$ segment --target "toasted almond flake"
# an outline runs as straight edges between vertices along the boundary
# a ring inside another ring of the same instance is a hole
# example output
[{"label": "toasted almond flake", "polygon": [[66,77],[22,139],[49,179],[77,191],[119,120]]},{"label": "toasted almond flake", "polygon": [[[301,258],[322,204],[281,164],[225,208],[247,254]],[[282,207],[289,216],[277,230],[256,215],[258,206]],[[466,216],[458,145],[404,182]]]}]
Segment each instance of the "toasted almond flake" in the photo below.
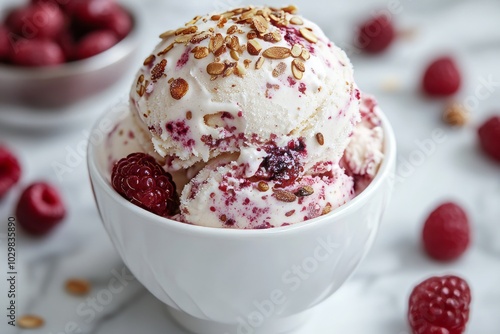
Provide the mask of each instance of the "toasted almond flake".
[{"label": "toasted almond flake", "polygon": [[259,69],[263,66],[265,59],[266,58],[261,57],[260,56],[255,65],[256,70],[257,69]]},{"label": "toasted almond flake", "polygon": [[190,34],[186,35],[180,35],[176,37],[174,41],[179,44],[183,44],[187,45],[190,41],[194,35],[195,34]]},{"label": "toasted almond flake", "polygon": [[287,217],[288,217],[292,216],[295,212],[295,210],[291,210],[285,213],[286,218]]},{"label": "toasted almond flake", "polygon": [[193,36],[190,41],[191,43],[196,44],[197,44],[211,36],[212,33],[208,31],[203,31],[205,32],[202,32]]},{"label": "toasted almond flake", "polygon": [[186,118],[187,120],[191,120],[192,118],[192,112],[191,111],[187,111],[186,114]]},{"label": "toasted almond flake", "polygon": [[184,28],[180,28],[175,31],[175,36],[182,35],[192,34],[197,32],[198,28],[197,26],[189,26],[191,27]]},{"label": "toasted almond flake", "polygon": [[262,47],[258,41],[256,40],[249,40],[247,45],[247,49],[248,53],[255,56],[259,55],[262,49]]},{"label": "toasted almond flake", "polygon": [[258,190],[262,192],[264,192],[268,191],[270,187],[269,187],[268,183],[264,182],[265,181],[260,181],[257,186]]},{"label": "toasted almond flake", "polygon": [[247,70],[246,71],[245,65],[243,65],[240,63],[238,63],[236,67],[236,74],[241,77],[242,77],[246,74]]},{"label": "toasted almond flake", "polygon": [[151,71],[151,80],[155,82],[161,78],[165,75],[165,70],[167,63],[167,59],[163,59],[153,67]]},{"label": "toasted almond flake", "polygon": [[284,7],[280,9],[287,13],[292,14],[296,14],[298,10],[299,9],[295,6],[293,5],[289,5],[291,6]]},{"label": "toasted almond flake", "polygon": [[458,103],[454,103],[447,105],[443,113],[443,118],[444,122],[452,126],[463,126],[467,124],[469,120],[469,111],[462,105]]},{"label": "toasted almond flake", "polygon": [[303,20],[299,17],[297,16],[295,16],[290,19],[290,23],[294,25],[302,25],[304,24]]},{"label": "toasted almond flake", "polygon": [[250,63],[251,65],[252,60],[248,59],[246,59],[243,61],[245,68],[249,68]]},{"label": "toasted almond flake", "polygon": [[255,14],[255,9],[252,8],[247,11],[243,12],[240,17],[241,20],[245,20],[250,18],[254,16]]},{"label": "toasted almond flake", "polygon": [[146,66],[150,65],[151,64],[155,61],[156,57],[155,55],[151,55],[149,56],[144,60],[143,65]]},{"label": "toasted almond flake", "polygon": [[217,27],[222,29],[228,21],[228,18],[226,17],[222,17],[219,21],[217,25]]},{"label": "toasted almond flake", "polygon": [[280,62],[275,68],[272,73],[273,77],[278,77],[285,72],[287,66],[286,63],[282,62]]},{"label": "toasted almond flake", "polygon": [[174,78],[170,78],[168,81],[168,84],[171,84],[175,79]]},{"label": "toasted almond flake", "polygon": [[214,55],[217,57],[221,56],[223,54],[227,51],[227,47],[224,45],[222,46],[214,52]]},{"label": "toasted almond flake", "polygon": [[224,63],[216,62],[212,62],[207,65],[207,73],[211,75],[219,75],[223,73],[226,67]]},{"label": "toasted almond flake", "polygon": [[301,80],[303,77],[304,72],[300,71],[296,66],[292,66],[292,73],[293,75],[297,80]]},{"label": "toasted almond flake", "polygon": [[170,91],[171,95],[174,99],[179,100],[187,93],[189,89],[189,85],[187,81],[182,78],[177,78],[171,83],[170,87]]},{"label": "toasted almond flake", "polygon": [[145,90],[146,90],[144,86],[142,85],[138,87],[136,93],[137,91],[137,94],[141,97],[145,94]]},{"label": "toasted almond flake", "polygon": [[165,39],[175,35],[175,31],[173,30],[169,30],[161,34],[160,35],[159,37],[163,39]]},{"label": "toasted almond flake", "polygon": [[252,30],[248,32],[247,35],[247,39],[250,40],[257,38],[258,36],[257,32],[253,30]]},{"label": "toasted almond flake", "polygon": [[295,195],[299,197],[303,197],[312,195],[314,193],[314,189],[311,186],[307,185],[298,189]]},{"label": "toasted almond flake", "polygon": [[138,83],[140,83],[144,82],[145,76],[142,74],[141,74],[138,79]]},{"label": "toasted almond flake", "polygon": [[239,56],[238,52],[234,51],[236,50],[231,50],[230,53],[231,58],[237,61],[239,60]]},{"label": "toasted almond flake", "polygon": [[297,196],[291,192],[289,191],[278,189],[274,189],[274,196],[275,196],[277,200],[284,202],[293,202],[296,200]]},{"label": "toasted almond flake", "polygon": [[211,20],[216,21],[218,21],[221,17],[221,15],[212,15],[211,18]]},{"label": "toasted almond flake", "polygon": [[269,22],[261,15],[257,15],[252,18],[252,22],[255,28],[259,33],[263,34],[268,31],[269,26]]},{"label": "toasted almond flake", "polygon": [[229,46],[231,50],[239,51],[240,47],[239,38],[238,36],[232,36],[231,41]]},{"label": "toasted almond flake", "polygon": [[317,133],[316,135],[316,139],[319,145],[324,145],[324,137],[322,133]]},{"label": "toasted almond flake", "polygon": [[302,47],[298,44],[294,44],[291,50],[291,55],[295,58],[297,58],[301,55],[302,51]]},{"label": "toasted almond flake", "polygon": [[197,16],[195,17],[190,21],[185,24],[185,26],[190,26],[195,24],[203,17],[201,16]]},{"label": "toasted almond flake", "polygon": [[307,60],[310,59],[310,52],[308,50],[304,49],[303,50],[300,56],[303,60]]},{"label": "toasted almond flake", "polygon": [[227,33],[227,34],[231,35],[237,32],[238,30],[238,26],[236,25],[232,25],[232,26],[228,28]]},{"label": "toasted almond flake", "polygon": [[316,35],[310,30],[306,28],[302,28],[299,30],[303,38],[312,43],[317,43],[318,39]]},{"label": "toasted almond flake", "polygon": [[222,35],[219,33],[210,39],[209,48],[210,52],[214,52],[218,50],[222,47],[224,43],[224,39]]},{"label": "toasted almond flake", "polygon": [[269,48],[264,51],[263,56],[267,58],[274,59],[284,59],[290,57],[291,53],[291,51],[289,48],[283,47],[274,46]]},{"label": "toasted almond flake", "polygon": [[294,59],[292,63],[293,65],[293,66],[297,67],[298,70],[302,72],[305,72],[306,68],[305,70],[305,65],[303,61],[299,59]]},{"label": "toasted almond flake", "polygon": [[25,329],[34,329],[42,327],[44,324],[44,319],[36,315],[24,315],[17,320],[17,325],[22,328]]},{"label": "toasted almond flake", "polygon": [[223,77],[227,77],[231,75],[234,72],[235,66],[230,66],[226,67],[226,68],[223,73]]},{"label": "toasted almond flake", "polygon": [[204,58],[209,55],[209,51],[207,47],[197,47],[196,51],[194,52],[194,56],[196,59],[200,59]]},{"label": "toasted almond flake", "polygon": [[168,45],[165,49],[158,53],[157,56],[162,56],[166,54],[174,47],[175,43],[171,43],[173,44]]},{"label": "toasted almond flake", "polygon": [[328,214],[328,213],[332,211],[332,207],[330,203],[327,203],[323,209],[322,211],[322,215]]},{"label": "toasted almond flake", "polygon": [[65,287],[67,292],[73,295],[82,296],[87,294],[90,292],[91,288],[90,282],[86,280],[82,279],[70,279],[66,281]]}]

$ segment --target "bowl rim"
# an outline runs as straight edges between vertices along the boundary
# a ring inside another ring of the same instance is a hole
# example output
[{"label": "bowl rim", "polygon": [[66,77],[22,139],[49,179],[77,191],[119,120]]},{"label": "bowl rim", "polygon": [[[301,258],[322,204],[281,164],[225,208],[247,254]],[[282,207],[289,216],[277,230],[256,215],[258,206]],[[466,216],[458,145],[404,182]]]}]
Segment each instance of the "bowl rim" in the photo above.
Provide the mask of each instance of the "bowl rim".
[{"label": "bowl rim", "polygon": [[67,77],[78,74],[96,71],[109,66],[123,58],[135,49],[142,29],[142,21],[135,7],[129,4],[120,3],[122,7],[130,16],[132,20],[132,28],[128,34],[116,44],[110,48],[100,53],[89,58],[64,63],[56,66],[34,67],[13,66],[8,64],[0,63],[0,75],[8,79],[12,77],[18,79],[54,79]]},{"label": "bowl rim", "polygon": [[[384,133],[384,150],[385,154],[384,159],[375,177],[370,183],[367,188],[349,202],[331,211],[330,213],[305,221],[286,226],[263,229],[240,229],[218,228],[187,224],[171,219],[159,216],[131,203],[121,196],[112,188],[111,184],[102,174],[97,164],[96,154],[98,151],[96,145],[89,141],[87,149],[87,165],[94,193],[95,191],[94,187],[99,187],[112,198],[111,199],[128,210],[131,210],[149,222],[159,225],[163,227],[173,229],[180,233],[192,233],[205,236],[251,237],[262,237],[294,233],[301,233],[305,230],[316,227],[321,226],[324,220],[332,221],[336,221],[356,210],[366,202],[378,190],[382,187],[385,182],[391,182],[391,178],[396,161],[396,141],[393,129],[386,115],[381,110],[378,113]],[[92,128],[91,133],[96,130],[102,119],[106,117],[109,113],[105,112],[97,120]],[[127,107],[123,110],[115,115],[115,120],[123,113],[129,112]],[[103,135],[107,136],[108,132]]]}]

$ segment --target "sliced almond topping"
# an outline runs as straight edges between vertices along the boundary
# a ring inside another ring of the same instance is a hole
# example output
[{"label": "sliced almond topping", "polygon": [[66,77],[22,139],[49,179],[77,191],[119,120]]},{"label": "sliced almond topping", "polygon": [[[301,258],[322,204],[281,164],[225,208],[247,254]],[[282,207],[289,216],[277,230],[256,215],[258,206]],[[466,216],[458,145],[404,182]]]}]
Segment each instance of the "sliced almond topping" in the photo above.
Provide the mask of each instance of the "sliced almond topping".
[{"label": "sliced almond topping", "polygon": [[193,36],[190,41],[191,43],[196,44],[197,44],[211,36],[211,33],[207,31],[203,31],[205,32],[202,32]]},{"label": "sliced almond topping", "polygon": [[304,49],[303,50],[300,56],[303,60],[307,60],[310,59],[310,52],[308,50]]},{"label": "sliced almond topping", "polygon": [[34,315],[24,315],[17,320],[17,325],[22,328],[27,329],[34,329],[42,327],[44,324],[44,319],[38,316]]},{"label": "sliced almond topping", "polygon": [[273,71],[272,73],[273,77],[278,77],[285,72],[287,66],[286,63],[282,62],[280,62]]},{"label": "sliced almond topping", "polygon": [[137,91],[136,91],[139,96],[142,97],[145,93],[146,89],[144,85],[140,85],[137,89]]},{"label": "sliced almond topping", "polygon": [[316,135],[316,139],[319,145],[324,145],[324,137],[322,133],[317,133]]},{"label": "sliced almond topping", "polygon": [[291,50],[291,55],[295,58],[299,57],[301,55],[302,51],[302,47],[298,44],[294,44]]},{"label": "sliced almond topping", "polygon": [[257,187],[259,191],[264,192],[268,191],[269,190],[269,186],[268,183],[264,182],[265,181],[261,181],[259,182]]},{"label": "sliced almond topping", "polygon": [[310,30],[306,28],[302,28],[299,30],[303,38],[312,43],[317,43],[318,39],[316,35]]},{"label": "sliced almond topping", "polygon": [[303,61],[299,59],[294,59],[292,62],[293,66],[297,67],[298,70],[302,72],[305,72],[305,65]]},{"label": "sliced almond topping", "polygon": [[165,39],[175,35],[175,31],[173,30],[169,30],[161,34],[160,35],[159,37],[163,39]]},{"label": "sliced almond topping", "polygon": [[252,30],[248,32],[247,35],[247,39],[249,40],[254,39],[258,37],[257,32],[253,30]]},{"label": "sliced almond topping", "polygon": [[238,36],[232,36],[232,37],[229,43],[228,47],[232,50],[238,51],[240,48],[239,40]]},{"label": "sliced almond topping", "polygon": [[295,193],[296,196],[301,197],[309,196],[313,194],[314,193],[314,189],[311,186],[307,185],[298,189]]},{"label": "sliced almond topping", "polygon": [[469,111],[462,105],[458,103],[452,103],[445,108],[443,115],[443,120],[448,124],[454,126],[464,126],[469,120]]},{"label": "sliced almond topping", "polygon": [[218,21],[221,17],[221,15],[213,15],[212,17],[211,15],[211,20],[216,21]]},{"label": "sliced almond topping", "polygon": [[260,44],[257,40],[251,39],[253,40],[249,40],[247,46],[248,53],[255,56],[259,55],[262,49],[261,45]]},{"label": "sliced almond topping", "polygon": [[224,43],[224,39],[222,35],[219,33],[210,39],[209,48],[210,52],[214,52],[218,50],[222,47]]},{"label": "sliced almond topping", "polygon": [[291,210],[285,213],[286,218],[287,217],[288,217],[292,216],[295,212],[295,210]]},{"label": "sliced almond topping", "polygon": [[282,40],[281,34],[277,31],[273,31],[275,32],[265,34],[263,37],[263,40],[268,42],[275,43],[276,43]]},{"label": "sliced almond topping", "polygon": [[145,76],[142,74],[141,74],[138,79],[138,84],[144,82]]},{"label": "sliced almond topping", "polygon": [[163,59],[153,67],[151,71],[151,80],[155,82],[161,78],[165,75],[165,71],[167,63],[167,59]]},{"label": "sliced almond topping", "polygon": [[226,67],[224,63],[216,62],[212,62],[207,65],[207,73],[211,75],[219,75],[223,73]]},{"label": "sliced almond topping", "polygon": [[175,31],[175,35],[183,35],[192,34],[197,32],[198,28],[197,26],[189,26],[191,27],[184,28],[180,28]]},{"label": "sliced almond topping", "polygon": [[174,41],[177,43],[182,44],[187,44],[191,40],[194,35],[193,34],[190,34],[186,35],[180,35],[176,37]]},{"label": "sliced almond topping", "polygon": [[243,61],[245,68],[249,68],[249,64],[250,65],[252,61],[250,59],[246,59]]},{"label": "sliced almond topping", "polygon": [[173,43],[169,45],[163,50],[156,55],[160,56],[165,55],[167,53],[174,47],[175,43]]},{"label": "sliced almond topping", "polygon": [[226,68],[223,73],[223,77],[227,77],[231,75],[233,73],[236,66],[236,63],[230,63]]},{"label": "sliced almond topping", "polygon": [[88,294],[90,291],[91,287],[90,283],[86,280],[82,279],[69,279],[66,283],[65,287],[67,292],[74,295],[81,296]]},{"label": "sliced almond topping", "polygon": [[174,99],[179,100],[187,93],[189,89],[189,85],[186,80],[185,80],[181,78],[177,78],[171,83],[170,87],[170,91],[171,95]]},{"label": "sliced almond topping", "polygon": [[236,74],[241,77],[243,77],[246,73],[247,71],[245,65],[243,65],[240,63],[238,63],[236,67]]},{"label": "sliced almond topping", "polygon": [[228,21],[228,18],[224,16],[219,20],[219,21],[217,25],[217,27],[222,29]]},{"label": "sliced almond topping", "polygon": [[232,26],[228,28],[227,33],[228,34],[230,35],[235,33],[239,30],[238,29],[237,25],[232,25]]},{"label": "sliced almond topping", "polygon": [[151,55],[147,57],[144,61],[143,65],[146,66],[147,66],[153,63],[156,58],[156,56],[155,55]]},{"label": "sliced almond topping", "polygon": [[281,9],[285,12],[291,14],[296,14],[298,10],[299,9],[295,6],[293,5],[289,5],[291,6],[284,7]]},{"label": "sliced almond topping", "polygon": [[190,21],[185,24],[185,26],[190,26],[195,24],[203,17],[201,16],[197,16],[195,17]]},{"label": "sliced almond topping", "polygon": [[301,80],[303,78],[304,72],[300,71],[296,66],[292,66],[292,73],[294,77],[298,80]]},{"label": "sliced almond topping", "polygon": [[284,47],[280,47],[274,46],[276,47],[271,47],[265,50],[263,54],[264,57],[272,59],[284,59],[290,57],[291,53],[291,49]]},{"label": "sliced almond topping", "polygon": [[323,215],[327,214],[332,211],[332,207],[330,203],[327,203],[322,211],[322,215]]},{"label": "sliced almond topping", "polygon": [[231,50],[230,53],[231,58],[237,61],[239,60],[239,56],[238,52],[234,51],[236,50]]},{"label": "sliced almond topping", "polygon": [[299,17],[297,16],[295,16],[290,19],[290,23],[294,25],[302,25],[304,24],[303,20]]},{"label": "sliced almond topping", "polygon": [[191,52],[194,52],[194,56],[196,59],[200,59],[204,58],[209,55],[209,51],[207,47],[197,47]]},{"label": "sliced almond topping", "polygon": [[266,58],[261,57],[260,56],[255,65],[256,70],[257,69],[259,69],[263,66],[265,59]]},{"label": "sliced almond topping", "polygon": [[193,119],[192,118],[192,112],[191,111],[187,111],[186,115],[186,119],[189,120]]},{"label": "sliced almond topping", "polygon": [[266,32],[268,32],[267,31],[269,27],[269,22],[261,15],[257,15],[252,18],[252,22],[255,28],[258,32],[262,34]]},{"label": "sliced almond topping", "polygon": [[289,191],[278,189],[274,189],[274,196],[275,196],[277,200],[284,202],[293,202],[296,200],[297,196],[291,192]]}]

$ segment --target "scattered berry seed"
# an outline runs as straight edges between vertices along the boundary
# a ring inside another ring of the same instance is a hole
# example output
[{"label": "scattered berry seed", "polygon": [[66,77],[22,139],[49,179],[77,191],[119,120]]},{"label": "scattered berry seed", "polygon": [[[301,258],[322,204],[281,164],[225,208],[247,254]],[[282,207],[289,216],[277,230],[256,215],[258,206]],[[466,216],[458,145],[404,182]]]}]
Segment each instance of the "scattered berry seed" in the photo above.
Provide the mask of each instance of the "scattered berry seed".
[{"label": "scattered berry seed", "polygon": [[442,57],[433,61],[427,68],[424,74],[422,83],[424,92],[432,96],[448,96],[457,92],[461,85],[461,74],[454,60],[449,57]]},{"label": "scattered berry seed", "polygon": [[17,205],[16,210],[17,221],[24,229],[28,233],[34,235],[45,235],[63,220],[66,214],[66,210],[61,197],[57,190],[49,184],[43,182],[39,182],[31,185],[25,189],[20,198]]},{"label": "scattered berry seed", "polygon": [[128,156],[118,161],[113,168],[111,181],[114,188],[121,195],[132,203],[158,215],[166,217],[174,215],[179,210],[179,198],[176,192],[176,187],[170,174],[161,167],[152,156],[144,153],[133,153]]},{"label": "scattered berry seed", "polygon": [[500,115],[496,115],[487,120],[478,130],[478,134],[481,146],[484,152],[492,158],[498,162],[500,162]]},{"label": "scattered berry seed", "polygon": [[454,203],[444,203],[435,209],[426,220],[423,230],[423,242],[426,252],[434,259],[442,261],[450,261],[455,260],[461,256],[467,249],[470,243],[470,235],[471,233],[468,218],[465,212],[461,207]]},{"label": "scattered berry seed", "polygon": [[5,147],[0,145],[0,199],[18,182],[21,176],[21,168],[19,163],[16,157]]},{"label": "scattered berry seed", "polygon": [[460,334],[464,332],[469,316],[469,310],[471,299],[471,294],[470,289],[466,281],[456,276],[445,276],[443,277],[432,277],[424,281],[415,287],[412,292],[409,301],[408,319],[414,334]]},{"label": "scattered berry seed", "polygon": [[358,41],[360,48],[369,53],[379,53],[387,49],[394,39],[395,35],[395,30],[391,21],[384,14],[373,18],[363,23],[359,30]]}]

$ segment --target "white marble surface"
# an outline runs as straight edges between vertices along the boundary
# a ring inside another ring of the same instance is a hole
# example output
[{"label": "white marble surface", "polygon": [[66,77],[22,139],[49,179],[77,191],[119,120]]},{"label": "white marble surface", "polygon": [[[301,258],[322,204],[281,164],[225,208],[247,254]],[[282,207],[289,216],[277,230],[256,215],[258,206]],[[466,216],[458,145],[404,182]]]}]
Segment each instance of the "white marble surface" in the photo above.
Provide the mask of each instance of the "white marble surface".
[{"label": "white marble surface", "polygon": [[[352,278],[329,301],[317,308],[313,320],[297,334],[318,333],[407,334],[406,311],[407,299],[413,285],[432,274],[457,273],[469,281],[473,292],[473,303],[468,333],[498,333],[500,326],[500,195],[500,166],[487,160],[478,150],[475,129],[489,114],[500,111],[500,66],[498,60],[500,49],[500,2],[493,0],[459,1],[438,0],[358,1],[326,3],[296,0],[303,14],[319,22],[333,41],[344,47],[350,46],[355,23],[376,8],[387,8],[392,3],[400,4],[394,18],[401,29],[416,29],[413,40],[400,39],[386,54],[372,58],[352,53],[357,81],[363,90],[376,94],[383,108],[394,126],[399,147],[399,179],[392,201],[373,249]],[[28,332],[35,334],[83,333],[106,334],[122,333],[183,334],[165,314],[162,305],[137,282],[125,274],[117,292],[110,295],[105,292],[113,277],[125,269],[102,228],[92,197],[83,156],[73,157],[72,172],[58,178],[51,165],[55,162],[65,163],[70,151],[81,150],[94,117],[127,93],[134,69],[124,79],[102,95],[72,108],[74,113],[89,115],[56,130],[44,131],[15,127],[0,126],[0,139],[18,152],[24,167],[22,186],[34,180],[50,180],[62,190],[70,213],[63,225],[47,238],[33,239],[18,233],[18,315],[35,312],[46,319],[45,327]],[[421,251],[419,242],[422,223],[429,211],[442,201],[450,199],[463,203],[470,215],[474,229],[473,245],[467,254],[457,262],[445,265],[431,261]],[[457,56],[465,72],[465,84],[457,100],[474,104],[471,124],[464,129],[451,129],[439,120],[444,101],[423,99],[418,92],[420,74],[428,58],[448,51]],[[141,54],[145,56],[155,43],[157,33],[180,24],[197,14],[244,3],[238,0],[207,2],[193,1],[143,0],[142,13],[146,29],[152,32],[145,36]],[[6,244],[3,238],[0,242],[0,333],[21,333],[6,324]],[[81,298],[68,296],[62,288],[67,277],[82,277],[92,281],[93,289],[88,297]],[[0,233],[5,233],[7,222],[20,191],[19,187],[0,203]],[[444,132],[446,140],[434,144],[431,151],[419,160],[420,142],[431,140],[437,128]],[[395,80],[401,83],[396,91],[388,93],[383,84]],[[0,102],[0,113],[18,112]],[[482,81],[496,81],[488,94]],[[0,8],[4,8],[8,0],[1,0]],[[266,1],[278,5],[280,1]],[[475,98],[479,89],[481,97]]]}]

